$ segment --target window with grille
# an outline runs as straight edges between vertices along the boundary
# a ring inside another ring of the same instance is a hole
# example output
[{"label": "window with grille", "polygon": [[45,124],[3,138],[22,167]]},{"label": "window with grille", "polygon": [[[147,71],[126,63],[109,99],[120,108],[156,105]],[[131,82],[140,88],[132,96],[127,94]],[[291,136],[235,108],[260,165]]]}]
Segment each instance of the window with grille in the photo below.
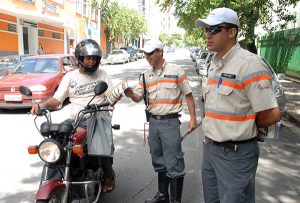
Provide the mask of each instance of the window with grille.
[{"label": "window with grille", "polygon": [[88,0],[84,0],[82,1],[83,5],[82,3],[83,7],[83,11],[82,9],[83,12],[83,15],[86,16],[88,16]]},{"label": "window with grille", "polygon": [[14,24],[8,23],[8,31],[13,32],[17,32],[17,29],[16,24]]},{"label": "window with grille", "polygon": [[92,5],[91,8],[91,18],[92,20],[96,20],[96,11],[97,11],[94,5]]},{"label": "window with grille", "polygon": [[40,30],[39,28],[38,32],[38,36],[43,37],[44,37],[44,30]]},{"label": "window with grille", "polygon": [[35,3],[35,0],[21,0],[21,1],[26,3],[33,4]]},{"label": "window with grille", "polygon": [[77,13],[81,13],[81,0],[76,0],[76,11]]},{"label": "window with grille", "polygon": [[55,39],[60,39],[60,33],[52,32],[52,38]]},{"label": "window with grille", "polygon": [[59,12],[59,7],[57,5],[47,1],[45,1],[43,9],[51,12],[54,13],[58,14]]}]

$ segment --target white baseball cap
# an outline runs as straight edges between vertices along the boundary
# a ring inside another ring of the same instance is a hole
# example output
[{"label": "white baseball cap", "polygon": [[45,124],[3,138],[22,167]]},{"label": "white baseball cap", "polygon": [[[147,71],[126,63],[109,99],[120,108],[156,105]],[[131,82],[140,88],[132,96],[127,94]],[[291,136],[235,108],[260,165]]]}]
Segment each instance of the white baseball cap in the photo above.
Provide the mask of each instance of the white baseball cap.
[{"label": "white baseball cap", "polygon": [[146,53],[150,53],[156,49],[162,49],[164,48],[164,44],[159,40],[150,40],[146,42],[144,46],[141,50],[145,52]]},{"label": "white baseball cap", "polygon": [[239,19],[236,12],[231,9],[223,7],[224,8],[217,8],[211,11],[207,17],[206,19],[200,19],[196,20],[196,27],[201,27],[217,25],[223,23],[228,23],[236,25],[239,27],[240,23],[239,24]]}]

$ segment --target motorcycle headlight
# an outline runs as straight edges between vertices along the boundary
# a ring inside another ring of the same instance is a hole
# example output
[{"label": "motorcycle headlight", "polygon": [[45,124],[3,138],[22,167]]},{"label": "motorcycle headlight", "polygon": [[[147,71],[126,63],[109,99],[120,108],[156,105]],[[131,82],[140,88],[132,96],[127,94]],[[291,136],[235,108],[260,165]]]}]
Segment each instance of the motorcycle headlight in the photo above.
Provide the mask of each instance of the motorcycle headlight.
[{"label": "motorcycle headlight", "polygon": [[59,143],[52,139],[47,139],[43,141],[42,141],[40,145],[39,146],[39,151],[38,153],[41,159],[45,162],[50,163],[54,163],[58,161],[59,161],[62,156],[63,152],[63,148]]}]

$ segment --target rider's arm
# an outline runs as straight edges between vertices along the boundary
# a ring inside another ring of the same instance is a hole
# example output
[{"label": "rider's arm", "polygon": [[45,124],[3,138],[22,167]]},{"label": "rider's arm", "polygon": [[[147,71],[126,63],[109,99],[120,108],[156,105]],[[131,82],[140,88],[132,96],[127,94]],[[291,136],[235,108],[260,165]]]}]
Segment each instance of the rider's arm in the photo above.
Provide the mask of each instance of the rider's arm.
[{"label": "rider's arm", "polygon": [[49,109],[54,109],[58,107],[60,104],[61,106],[61,102],[58,100],[52,97],[52,98],[49,99],[39,104],[39,106],[36,104],[33,105],[31,110],[30,113],[32,114],[36,114],[38,111],[40,106],[41,109],[41,107]]}]

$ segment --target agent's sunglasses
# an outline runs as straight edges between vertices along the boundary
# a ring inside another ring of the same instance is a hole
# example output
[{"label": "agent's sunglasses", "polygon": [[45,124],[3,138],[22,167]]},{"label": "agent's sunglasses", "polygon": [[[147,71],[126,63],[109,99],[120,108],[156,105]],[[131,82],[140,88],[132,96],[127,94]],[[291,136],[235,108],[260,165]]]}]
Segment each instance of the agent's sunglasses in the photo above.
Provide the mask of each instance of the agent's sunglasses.
[{"label": "agent's sunglasses", "polygon": [[154,54],[155,52],[159,50],[160,49],[156,49],[151,52],[149,53],[144,52],[145,55],[150,56]]},{"label": "agent's sunglasses", "polygon": [[229,27],[217,25],[213,26],[211,26],[207,28],[206,26],[204,30],[205,34],[209,34],[207,33],[214,35],[218,34],[218,33],[222,32],[222,29],[229,29]]}]

